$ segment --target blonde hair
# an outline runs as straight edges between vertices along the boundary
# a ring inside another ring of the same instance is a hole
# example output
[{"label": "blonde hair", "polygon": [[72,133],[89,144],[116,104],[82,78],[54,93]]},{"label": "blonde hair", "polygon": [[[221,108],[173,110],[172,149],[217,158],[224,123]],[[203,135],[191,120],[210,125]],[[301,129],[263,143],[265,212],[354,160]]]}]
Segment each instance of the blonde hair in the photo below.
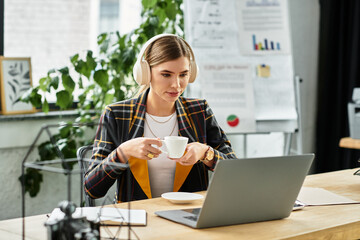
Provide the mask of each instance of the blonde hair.
[{"label": "blonde hair", "polygon": [[[150,68],[168,61],[172,61],[181,57],[187,57],[190,62],[191,56],[190,50],[185,42],[182,38],[175,36],[165,36],[158,39],[152,43],[148,46],[144,53],[144,58],[149,64]],[[144,92],[150,87],[150,83],[145,85],[140,86],[135,96],[139,96],[140,94]]]}]

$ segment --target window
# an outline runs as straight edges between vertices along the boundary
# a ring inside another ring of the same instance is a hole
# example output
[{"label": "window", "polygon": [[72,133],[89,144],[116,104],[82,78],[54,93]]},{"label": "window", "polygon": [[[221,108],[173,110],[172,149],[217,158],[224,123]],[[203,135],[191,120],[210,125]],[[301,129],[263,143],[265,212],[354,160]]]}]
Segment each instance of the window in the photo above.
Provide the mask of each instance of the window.
[{"label": "window", "polygon": [[[140,22],[140,14],[141,6],[140,1],[126,0],[19,0],[5,0],[4,5],[4,56],[11,57],[31,57],[33,86],[37,86],[40,78],[44,77],[51,68],[59,68],[70,65],[69,57],[77,53],[84,53],[90,49],[96,54],[97,50],[97,36],[102,32],[115,31],[120,30],[120,33],[126,33],[139,26]],[[47,100],[55,101],[55,97],[51,97]]]}]

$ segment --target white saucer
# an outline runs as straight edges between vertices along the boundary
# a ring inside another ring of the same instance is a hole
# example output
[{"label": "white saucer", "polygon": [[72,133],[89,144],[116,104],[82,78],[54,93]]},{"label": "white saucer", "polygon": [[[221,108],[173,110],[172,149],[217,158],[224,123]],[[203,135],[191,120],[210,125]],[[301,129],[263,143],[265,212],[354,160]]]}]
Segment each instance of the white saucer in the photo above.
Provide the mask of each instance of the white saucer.
[{"label": "white saucer", "polygon": [[170,192],[166,193],[162,193],[161,197],[170,201],[170,202],[179,204],[190,203],[197,200],[202,199],[203,199],[203,196],[199,194],[184,192]]}]

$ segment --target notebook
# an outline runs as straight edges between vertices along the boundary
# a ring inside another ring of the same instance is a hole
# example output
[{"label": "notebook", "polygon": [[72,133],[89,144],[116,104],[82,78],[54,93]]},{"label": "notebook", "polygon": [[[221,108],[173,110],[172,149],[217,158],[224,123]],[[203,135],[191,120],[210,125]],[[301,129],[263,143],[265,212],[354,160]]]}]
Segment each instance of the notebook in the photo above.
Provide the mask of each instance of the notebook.
[{"label": "notebook", "polygon": [[219,161],[216,166],[202,208],[158,211],[155,214],[166,219],[195,228],[204,228],[279,219],[288,217],[292,211],[297,197],[314,158],[314,154],[306,154],[302,155],[240,159]]}]

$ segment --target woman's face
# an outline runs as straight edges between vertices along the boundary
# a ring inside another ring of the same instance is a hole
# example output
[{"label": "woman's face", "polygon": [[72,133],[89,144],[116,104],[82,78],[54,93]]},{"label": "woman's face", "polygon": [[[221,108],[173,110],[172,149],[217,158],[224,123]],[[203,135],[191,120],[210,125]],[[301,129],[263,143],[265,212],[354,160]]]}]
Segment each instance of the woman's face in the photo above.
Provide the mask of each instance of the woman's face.
[{"label": "woman's face", "polygon": [[168,102],[174,103],[178,98],[184,91],[188,84],[190,71],[189,66],[189,62],[188,58],[184,57],[180,57],[180,58],[170,61],[159,64],[151,68],[151,86],[150,90],[153,94],[158,100],[162,100]]}]

